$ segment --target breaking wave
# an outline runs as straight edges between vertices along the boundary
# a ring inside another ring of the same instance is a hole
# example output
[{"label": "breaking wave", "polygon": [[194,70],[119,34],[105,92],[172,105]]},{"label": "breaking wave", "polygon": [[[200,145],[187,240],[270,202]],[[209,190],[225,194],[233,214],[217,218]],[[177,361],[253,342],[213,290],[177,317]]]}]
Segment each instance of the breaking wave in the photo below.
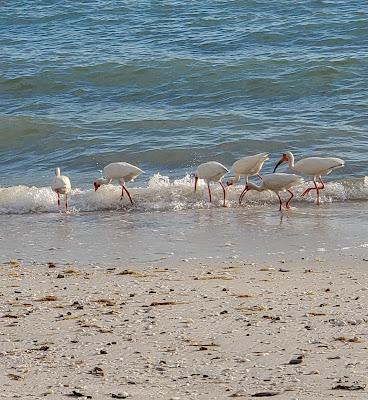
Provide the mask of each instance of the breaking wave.
[{"label": "breaking wave", "polygon": [[[102,186],[96,193],[93,189],[87,190],[80,188],[74,188],[71,193],[69,201],[69,212],[94,212],[112,210],[125,210],[129,212],[171,211],[193,209],[203,209],[222,206],[222,191],[218,184],[212,184],[213,204],[209,203],[206,185],[202,182],[195,194],[193,190],[194,184],[193,179],[189,174],[180,179],[170,181],[169,177],[157,173],[150,178],[147,187],[134,187],[132,183],[129,188],[135,203],[132,208],[127,198],[120,199],[121,190],[119,186],[111,185]],[[20,185],[0,189],[0,214],[54,213],[58,211],[56,194],[48,187],[31,187]],[[359,178],[329,182],[321,194],[322,202],[368,201],[368,176]],[[246,194],[242,206],[238,205],[238,198],[244,186],[238,185],[234,187],[229,187],[227,191],[227,206],[233,208],[259,204],[269,204],[278,203],[277,197],[271,192],[258,193],[253,191]],[[313,203],[315,199],[314,194],[302,198],[300,195],[308,183],[296,190],[295,202]]]}]

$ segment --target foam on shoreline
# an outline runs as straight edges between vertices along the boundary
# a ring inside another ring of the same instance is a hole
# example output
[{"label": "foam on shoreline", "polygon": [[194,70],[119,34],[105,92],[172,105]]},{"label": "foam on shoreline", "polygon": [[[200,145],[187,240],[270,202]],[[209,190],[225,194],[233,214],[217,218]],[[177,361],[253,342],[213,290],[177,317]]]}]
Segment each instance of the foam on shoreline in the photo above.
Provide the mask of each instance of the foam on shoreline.
[{"label": "foam on shoreline", "polygon": [[[170,211],[194,209],[206,209],[212,207],[220,207],[222,203],[222,195],[221,188],[216,184],[212,184],[212,188],[215,202],[211,205],[208,201],[207,189],[203,181],[196,194],[193,190],[193,179],[188,175],[179,180],[170,181],[169,177],[157,173],[151,177],[147,187],[134,187],[134,183],[128,186],[135,200],[135,205],[132,209],[126,198],[120,201],[120,187],[115,185],[102,186],[96,193],[93,189],[73,188],[70,198],[70,212],[87,212],[125,209],[130,212],[138,211],[142,212],[149,211]],[[56,196],[49,187],[31,187],[20,185],[0,189],[0,214],[57,213]],[[368,201],[368,177],[328,182],[325,190],[321,192],[322,202],[331,203],[351,201]],[[252,191],[247,194],[241,207],[277,203],[277,197],[271,192],[260,193]],[[228,189],[228,207],[234,208],[239,207],[238,198],[244,186],[239,185]],[[303,198],[299,196],[306,186],[296,189],[296,197],[292,202],[299,203],[312,203],[316,199],[314,194]]]}]

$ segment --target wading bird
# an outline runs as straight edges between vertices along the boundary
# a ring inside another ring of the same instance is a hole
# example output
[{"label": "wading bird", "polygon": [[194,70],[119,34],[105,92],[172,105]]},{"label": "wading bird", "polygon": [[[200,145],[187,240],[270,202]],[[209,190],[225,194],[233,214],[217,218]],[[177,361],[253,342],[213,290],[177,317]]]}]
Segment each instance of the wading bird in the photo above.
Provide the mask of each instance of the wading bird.
[{"label": "wading bird", "polygon": [[282,208],[282,200],[280,196],[280,192],[287,191],[291,195],[285,204],[286,208],[290,208],[290,203],[293,197],[294,197],[294,193],[290,189],[296,186],[298,186],[304,183],[304,179],[298,175],[293,174],[277,173],[263,175],[261,185],[257,185],[248,181],[239,201],[239,205],[241,202],[246,192],[250,190],[255,190],[259,192],[266,191],[272,191],[277,194],[279,201],[279,212]]},{"label": "wading bird", "polygon": [[[275,166],[274,173],[280,164],[281,165],[283,162],[287,162],[291,170],[304,175],[308,176],[313,179],[314,187],[307,188],[303,193],[302,196],[304,196],[312,190],[316,190],[317,196],[317,205],[320,205],[320,190],[324,189],[325,185],[321,177],[330,173],[335,169],[343,167],[345,163],[342,159],[331,157],[326,158],[318,157],[310,157],[302,159],[294,163],[294,155],[290,152],[286,152]],[[321,186],[318,186],[316,179],[320,180]]]},{"label": "wading bird", "polygon": [[198,179],[203,179],[207,184],[209,196],[209,201],[212,202],[212,199],[210,186],[210,182],[217,182],[221,185],[223,192],[223,206],[226,207],[226,189],[221,181],[225,174],[229,172],[227,168],[220,163],[215,161],[211,161],[198,165],[195,175],[195,179],[194,192],[197,188]]},{"label": "wading bird", "polygon": [[117,180],[121,186],[122,190],[121,195],[122,200],[125,191],[129,199],[131,204],[133,205],[133,201],[129,192],[126,186],[126,182],[132,181],[142,173],[144,172],[139,168],[126,162],[115,162],[111,163],[104,167],[103,172],[103,177],[96,180],[93,184],[96,192],[101,185],[108,184],[114,180]]},{"label": "wading bird", "polygon": [[[231,170],[235,173],[235,177],[227,181],[228,186],[236,184],[241,179],[239,178],[244,177],[245,181],[245,187],[248,182],[249,177],[257,175],[261,180],[262,178],[259,173],[261,170],[265,161],[269,159],[268,153],[260,153],[258,154],[244,157],[236,161],[232,166]],[[239,198],[239,202],[243,196],[245,188]]]},{"label": "wading bird", "polygon": [[70,180],[67,176],[61,175],[61,172],[59,167],[58,166],[55,170],[55,176],[52,181],[51,186],[52,190],[57,193],[58,199],[58,206],[60,210],[60,195],[64,195],[65,197],[65,208],[67,211],[68,207],[68,194],[70,193],[71,189],[71,185]]}]

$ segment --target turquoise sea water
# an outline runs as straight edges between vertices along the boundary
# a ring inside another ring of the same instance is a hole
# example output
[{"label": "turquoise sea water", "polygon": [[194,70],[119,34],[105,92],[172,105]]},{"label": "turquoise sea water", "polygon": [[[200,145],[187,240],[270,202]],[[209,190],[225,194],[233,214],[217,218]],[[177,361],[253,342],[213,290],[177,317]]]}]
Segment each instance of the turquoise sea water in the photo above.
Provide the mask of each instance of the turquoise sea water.
[{"label": "turquoise sea water", "polygon": [[339,156],[347,161],[346,167],[333,173],[335,179],[367,175],[368,123],[368,3],[364,1],[202,1],[185,2],[171,1],[75,1],[71,2],[23,1],[2,2],[0,17],[0,186],[48,185],[54,166],[60,166],[76,186],[89,185],[104,165],[112,161],[129,161],[148,172],[139,179],[143,187],[156,171],[174,178],[182,177],[200,162],[215,159],[229,166],[241,156],[267,151],[273,156],[264,171],[270,171],[285,149],[294,151],[297,158],[308,155]]}]

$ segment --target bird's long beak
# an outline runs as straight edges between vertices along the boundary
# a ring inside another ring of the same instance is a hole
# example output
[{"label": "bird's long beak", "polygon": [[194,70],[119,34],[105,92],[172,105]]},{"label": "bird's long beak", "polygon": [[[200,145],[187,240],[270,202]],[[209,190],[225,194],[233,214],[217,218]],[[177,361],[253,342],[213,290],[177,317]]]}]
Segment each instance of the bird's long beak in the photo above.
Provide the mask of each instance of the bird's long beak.
[{"label": "bird's long beak", "polygon": [[249,190],[249,189],[250,188],[246,187],[241,194],[239,198],[239,204],[241,204],[245,195]]},{"label": "bird's long beak", "polygon": [[196,175],[195,178],[194,192],[196,192],[197,188],[198,178]]},{"label": "bird's long beak", "polygon": [[276,165],[273,171],[274,174],[276,170],[285,160],[283,159],[285,158],[281,158]]},{"label": "bird's long beak", "polygon": [[284,162],[288,162],[289,160],[286,154],[283,154],[282,158],[279,161],[276,165],[273,171],[274,174],[275,172],[279,165],[280,165]]}]

